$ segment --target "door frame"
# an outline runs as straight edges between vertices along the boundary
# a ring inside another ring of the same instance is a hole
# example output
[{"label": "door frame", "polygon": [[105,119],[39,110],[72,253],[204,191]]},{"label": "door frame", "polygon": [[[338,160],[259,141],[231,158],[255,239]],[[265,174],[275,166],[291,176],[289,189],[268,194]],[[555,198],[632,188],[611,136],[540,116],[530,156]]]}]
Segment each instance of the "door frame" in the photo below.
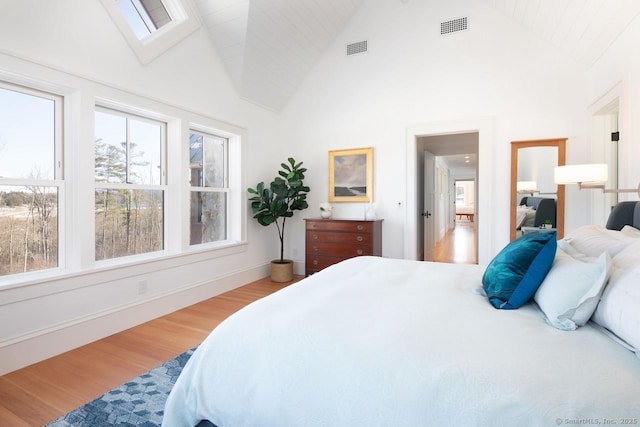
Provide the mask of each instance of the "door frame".
[{"label": "door frame", "polygon": [[[422,193],[421,201],[422,199],[421,215],[428,211],[431,218],[422,216],[422,227],[419,223],[417,232],[418,246],[422,241],[422,256],[418,253],[418,258],[427,261],[433,261],[435,256],[435,246],[437,241],[436,237],[437,226],[439,217],[435,197],[437,189],[436,180],[437,173],[436,160],[436,156],[427,150],[422,151],[423,159],[422,165],[423,169],[422,179],[417,177],[417,183],[420,179],[423,184],[418,186]],[[430,204],[427,198],[427,191],[426,187],[427,175],[428,171],[431,175],[431,183],[433,191],[431,195]],[[430,172],[427,163],[427,157],[431,157],[431,170]],[[429,230],[425,229],[428,227],[432,228]],[[427,240],[431,238],[432,242]],[[429,248],[429,243],[432,243]],[[422,238],[419,237],[421,234]]]},{"label": "door frame", "polygon": [[[619,141],[615,143],[615,154],[607,151],[606,147],[611,145],[610,132],[618,131],[623,142],[628,135],[628,127],[626,123],[626,96],[627,90],[625,82],[618,82],[596,101],[589,106],[590,125],[589,134],[590,151],[589,162],[594,163],[607,163],[609,167],[609,178],[608,187],[619,188],[624,175],[626,157],[622,151],[624,144]],[[623,194],[613,193],[604,194],[600,192],[590,192],[590,223],[605,224],[610,210],[619,200],[625,200]],[[595,130],[599,127],[610,135],[597,134]],[[614,115],[617,119],[615,125],[607,123]]]},{"label": "door frame", "polygon": [[415,124],[407,126],[406,139],[406,184],[407,194],[406,201],[404,241],[404,259],[417,260],[419,255],[418,240],[418,221],[422,221],[421,213],[422,207],[418,205],[419,196],[418,171],[418,137],[477,132],[478,136],[478,166],[476,178],[477,198],[477,214],[475,220],[477,224],[477,245],[478,263],[487,264],[495,252],[496,242],[494,218],[497,216],[490,214],[495,207],[494,196],[491,190],[491,183],[495,181],[495,174],[491,166],[495,148],[495,133],[494,126],[495,120],[492,116],[484,118]]}]

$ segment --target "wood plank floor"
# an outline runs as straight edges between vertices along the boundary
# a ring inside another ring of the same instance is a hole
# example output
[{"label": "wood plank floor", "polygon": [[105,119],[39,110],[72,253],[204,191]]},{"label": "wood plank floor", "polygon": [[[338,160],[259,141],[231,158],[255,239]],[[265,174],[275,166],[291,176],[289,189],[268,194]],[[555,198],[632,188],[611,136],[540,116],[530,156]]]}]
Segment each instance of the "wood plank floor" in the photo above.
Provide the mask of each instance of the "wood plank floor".
[{"label": "wood plank floor", "polygon": [[[231,314],[250,303],[283,288],[286,284],[273,283],[267,278],[252,283],[141,325],[55,357],[0,377],[0,426],[20,427],[25,426],[41,426],[86,403],[130,379],[151,369],[200,343],[214,327]],[[436,246],[436,261],[455,263],[477,263],[476,234],[472,221],[457,221],[454,229],[450,230]]]},{"label": "wood plank floor", "polygon": [[463,220],[456,220],[454,228],[448,231],[442,239],[436,243],[434,261],[450,263],[469,263],[473,264],[477,263],[477,249],[476,238],[477,234],[473,221]]},{"label": "wood plank floor", "polygon": [[223,320],[241,308],[288,285],[272,282],[267,278],[249,284],[186,308],[47,360],[0,377],[0,427],[41,426],[86,403],[125,382],[147,371],[197,345]]}]

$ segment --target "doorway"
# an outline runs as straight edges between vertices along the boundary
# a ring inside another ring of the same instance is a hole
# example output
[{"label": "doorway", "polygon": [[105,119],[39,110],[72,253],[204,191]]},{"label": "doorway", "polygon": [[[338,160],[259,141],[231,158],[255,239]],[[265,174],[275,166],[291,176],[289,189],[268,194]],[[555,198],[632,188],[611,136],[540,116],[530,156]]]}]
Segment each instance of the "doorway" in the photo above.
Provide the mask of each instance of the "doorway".
[{"label": "doorway", "polygon": [[[619,128],[619,101],[617,97],[616,99],[592,114],[591,143],[592,163],[605,163],[608,167],[608,175],[607,186],[611,188],[619,188],[618,173],[619,164],[618,145],[620,137]],[[597,224],[605,224],[611,210],[618,202],[618,193],[593,192],[592,197],[591,210],[592,221]]]},{"label": "doorway", "polygon": [[404,233],[404,258],[418,260],[423,256],[422,217],[423,209],[422,178],[423,180],[422,163],[424,147],[420,141],[423,137],[445,136],[472,133],[477,134],[476,203],[476,214],[474,218],[476,237],[476,248],[478,264],[487,264],[491,259],[498,245],[503,246],[503,239],[491,230],[495,229],[496,216],[490,214],[495,208],[495,199],[491,186],[495,173],[492,168],[494,152],[495,134],[495,121],[491,116],[486,118],[455,120],[408,125],[406,136],[406,151],[407,155],[406,170],[406,183],[407,189],[405,226]]},{"label": "doorway", "polygon": [[[476,242],[476,229],[474,219],[476,215],[476,203],[477,193],[475,189],[478,167],[478,131],[442,135],[430,135],[417,137],[417,149],[422,151],[425,160],[419,165],[417,185],[419,189],[418,193],[423,195],[421,203],[423,207],[422,220],[418,227],[417,238],[423,248],[418,259],[429,261],[464,259],[472,259],[477,262],[475,245],[469,248],[468,241]],[[456,230],[458,206],[463,207],[468,224],[465,224],[465,239],[456,238],[456,232],[462,232],[460,227]],[[464,206],[458,203],[456,182],[468,182],[466,195],[460,201]],[[469,252],[456,257],[455,252]]]},{"label": "doorway", "polygon": [[[625,177],[625,172],[633,162],[630,156],[625,156],[625,138],[628,134],[628,121],[623,107],[627,104],[627,91],[623,82],[619,82],[615,85],[590,106],[588,110],[591,117],[589,138],[590,144],[590,155],[587,162],[594,163],[603,163],[608,165],[608,175],[607,188],[618,188],[621,180]],[[604,225],[612,208],[619,200],[618,193],[604,193],[597,191],[592,191],[587,193],[590,199],[590,213],[589,223],[600,224]]]}]

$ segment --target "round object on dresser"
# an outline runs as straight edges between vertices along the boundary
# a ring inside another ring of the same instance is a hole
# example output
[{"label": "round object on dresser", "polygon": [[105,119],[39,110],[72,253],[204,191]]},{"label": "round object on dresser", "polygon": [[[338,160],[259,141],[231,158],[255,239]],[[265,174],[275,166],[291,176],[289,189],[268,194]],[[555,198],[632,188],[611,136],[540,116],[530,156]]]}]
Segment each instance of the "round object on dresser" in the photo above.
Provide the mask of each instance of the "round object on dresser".
[{"label": "round object on dresser", "polygon": [[332,213],[332,205],[327,202],[324,202],[320,204],[320,213],[322,218],[327,219],[331,217]]}]

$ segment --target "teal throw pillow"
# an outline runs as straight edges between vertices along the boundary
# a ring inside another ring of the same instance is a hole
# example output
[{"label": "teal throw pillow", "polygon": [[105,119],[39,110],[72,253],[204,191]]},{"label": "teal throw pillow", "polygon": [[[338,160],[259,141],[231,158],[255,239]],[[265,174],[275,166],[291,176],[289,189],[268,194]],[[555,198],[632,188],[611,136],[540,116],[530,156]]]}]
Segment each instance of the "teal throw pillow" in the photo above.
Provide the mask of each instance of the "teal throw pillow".
[{"label": "teal throw pillow", "polygon": [[553,263],[557,246],[556,231],[552,232],[527,234],[507,245],[489,264],[485,271],[482,279],[483,287],[491,304],[495,307],[501,309],[517,309],[523,305],[531,299],[549,271]]}]

